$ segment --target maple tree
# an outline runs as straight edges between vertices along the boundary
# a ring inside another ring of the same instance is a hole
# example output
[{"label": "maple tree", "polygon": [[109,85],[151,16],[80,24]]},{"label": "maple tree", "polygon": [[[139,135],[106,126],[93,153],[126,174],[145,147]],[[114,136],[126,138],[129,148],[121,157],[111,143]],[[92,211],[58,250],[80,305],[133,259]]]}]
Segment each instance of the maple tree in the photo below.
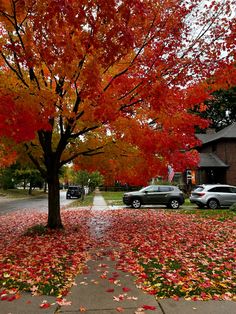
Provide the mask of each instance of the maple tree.
[{"label": "maple tree", "polygon": [[[235,18],[231,15],[236,6],[233,0],[204,2],[200,0],[182,1],[177,0],[159,1],[150,0],[110,1],[98,0],[94,2],[86,0],[77,1],[65,0],[1,0],[0,8],[0,135],[15,142],[36,166],[48,183],[49,199],[48,227],[55,228],[62,227],[59,199],[59,168],[76,158],[92,156],[107,152],[119,151],[119,147],[123,149],[125,143],[129,156],[133,153],[140,158],[137,166],[132,167],[138,182],[148,181],[147,175],[158,175],[170,163],[178,170],[197,162],[197,155],[188,151],[197,143],[194,134],[194,126],[206,127],[206,122],[187,110],[203,102],[216,86],[224,83],[224,79],[219,79],[215,85],[209,79],[215,72],[222,76],[222,69],[227,67],[227,79],[235,77],[233,46],[235,35]],[[108,160],[112,170],[119,168],[119,164],[105,157],[95,168],[102,166],[105,170],[104,161]],[[127,171],[129,178],[133,176],[132,171]],[[223,50],[227,53],[222,57]],[[123,158],[128,153],[122,153]],[[144,168],[149,169],[148,174]]]}]

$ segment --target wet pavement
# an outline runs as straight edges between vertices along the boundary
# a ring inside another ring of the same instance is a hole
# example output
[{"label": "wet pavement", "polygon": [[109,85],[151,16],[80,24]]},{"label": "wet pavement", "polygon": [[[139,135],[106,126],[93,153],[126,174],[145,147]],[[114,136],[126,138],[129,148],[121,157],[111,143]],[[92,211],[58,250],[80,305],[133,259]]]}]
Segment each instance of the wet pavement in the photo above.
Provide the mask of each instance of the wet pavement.
[{"label": "wet pavement", "polygon": [[[22,209],[35,209],[40,211],[47,212],[48,210],[48,197],[46,193],[45,195],[35,196],[31,198],[27,197],[27,198],[12,199],[4,197],[0,197],[0,215],[3,215],[8,213],[14,211]],[[61,207],[65,206],[73,202],[73,199],[66,199],[66,191],[60,191],[60,203]]]}]

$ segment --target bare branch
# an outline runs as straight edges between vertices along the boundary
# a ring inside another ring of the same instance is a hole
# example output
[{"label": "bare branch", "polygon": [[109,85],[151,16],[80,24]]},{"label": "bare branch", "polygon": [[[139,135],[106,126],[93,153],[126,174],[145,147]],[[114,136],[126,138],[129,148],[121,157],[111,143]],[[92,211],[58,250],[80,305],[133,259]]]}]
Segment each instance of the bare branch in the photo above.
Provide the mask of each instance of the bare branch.
[{"label": "bare branch", "polygon": [[4,55],[2,51],[0,53],[7,65],[17,76],[22,82],[26,87],[30,87],[29,86],[23,78],[18,72],[10,63],[7,59],[5,55]]},{"label": "bare branch", "polygon": [[137,100],[132,102],[128,104],[124,104],[121,106],[119,110],[121,111],[127,108],[129,108],[135,105],[136,104],[137,104],[143,101],[143,99],[139,99]]},{"label": "bare branch", "polygon": [[100,125],[95,125],[97,126],[90,127],[86,127],[82,130],[77,133],[69,135],[71,136],[69,137],[73,139],[77,138],[77,137],[87,133],[90,131],[97,129],[99,126]]},{"label": "bare branch", "polygon": [[29,148],[28,144],[24,144],[24,146],[26,150],[26,152],[30,159],[36,167],[40,172],[45,179],[46,176],[46,170],[44,168],[43,169],[39,163],[39,161],[34,157]]},{"label": "bare branch", "polygon": [[77,154],[74,154],[70,157],[66,159],[61,161],[60,163],[60,167],[66,164],[79,156],[92,156],[97,155],[105,153],[98,150],[105,148],[103,147],[105,146],[101,146],[93,149],[89,149],[85,151],[76,153]]}]

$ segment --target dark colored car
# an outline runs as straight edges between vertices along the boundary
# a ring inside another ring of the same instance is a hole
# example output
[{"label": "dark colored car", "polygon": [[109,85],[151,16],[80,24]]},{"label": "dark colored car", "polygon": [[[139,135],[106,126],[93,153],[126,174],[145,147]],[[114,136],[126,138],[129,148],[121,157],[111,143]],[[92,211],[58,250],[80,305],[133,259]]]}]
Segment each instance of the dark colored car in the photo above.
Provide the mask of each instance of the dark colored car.
[{"label": "dark colored car", "polygon": [[165,205],[170,208],[174,209],[178,209],[180,205],[184,204],[184,197],[182,192],[179,188],[175,186],[159,185],[150,185],[138,191],[124,193],[123,199],[123,203],[134,208],[139,208],[143,205]]},{"label": "dark colored car", "polygon": [[74,197],[75,198],[80,198],[82,194],[82,187],[78,186],[69,186],[67,191],[66,194],[66,198],[69,199]]},{"label": "dark colored car", "polygon": [[199,208],[205,207],[206,206],[211,209],[216,209],[222,207],[228,207],[236,203],[236,186],[234,186],[223,184],[204,184],[195,188],[191,193],[190,200],[191,202],[196,204]]}]

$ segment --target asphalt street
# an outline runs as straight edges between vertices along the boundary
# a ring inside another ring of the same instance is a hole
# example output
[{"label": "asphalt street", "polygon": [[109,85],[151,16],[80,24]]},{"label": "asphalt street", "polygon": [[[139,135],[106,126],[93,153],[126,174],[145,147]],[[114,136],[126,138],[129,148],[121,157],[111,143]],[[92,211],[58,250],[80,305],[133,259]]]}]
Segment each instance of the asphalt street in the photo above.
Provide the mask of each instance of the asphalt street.
[{"label": "asphalt street", "polygon": [[[7,199],[4,197],[0,197],[0,215],[1,215],[14,211],[22,209],[27,209],[31,208],[32,209],[36,209],[42,211],[47,211],[48,209],[48,202],[47,195],[41,195],[43,196],[21,199]],[[61,206],[63,206],[67,205],[73,201],[73,199],[67,200],[66,197],[66,191],[60,191],[60,202]]]}]

